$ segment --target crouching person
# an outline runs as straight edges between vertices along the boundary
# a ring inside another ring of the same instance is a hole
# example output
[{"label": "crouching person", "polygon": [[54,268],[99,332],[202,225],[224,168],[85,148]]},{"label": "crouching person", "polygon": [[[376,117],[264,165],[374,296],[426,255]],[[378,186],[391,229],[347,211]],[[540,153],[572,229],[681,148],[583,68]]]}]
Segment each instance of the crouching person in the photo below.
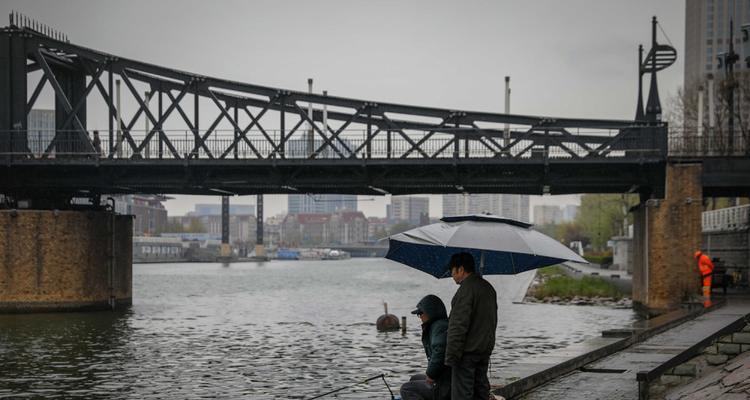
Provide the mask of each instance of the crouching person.
[{"label": "crouching person", "polygon": [[400,393],[403,400],[449,400],[451,392],[450,384],[451,378],[451,368],[445,365],[445,351],[447,340],[448,319],[444,303],[436,295],[426,295],[417,305],[416,309],[411,313],[417,315],[422,322],[422,341],[428,362],[425,373],[412,376],[410,381],[401,386]]}]

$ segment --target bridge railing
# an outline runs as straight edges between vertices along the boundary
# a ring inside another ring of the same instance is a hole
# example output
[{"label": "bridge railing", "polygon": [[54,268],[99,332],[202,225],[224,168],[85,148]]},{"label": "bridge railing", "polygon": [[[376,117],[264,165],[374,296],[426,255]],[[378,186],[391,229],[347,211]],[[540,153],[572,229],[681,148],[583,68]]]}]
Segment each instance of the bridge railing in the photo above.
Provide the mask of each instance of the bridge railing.
[{"label": "bridge railing", "polygon": [[740,132],[736,132],[734,136],[730,137],[729,133],[708,134],[699,136],[694,133],[683,134],[683,133],[669,135],[669,157],[695,157],[699,158],[710,157],[743,156],[750,156],[750,138],[748,134],[744,134]]},{"label": "bridge railing", "polygon": [[411,131],[408,140],[395,132],[381,132],[378,137],[368,139],[366,130],[347,130],[325,139],[316,135],[311,138],[304,132],[285,138],[281,130],[265,129],[242,132],[231,130],[213,130],[203,141],[204,132],[195,133],[191,130],[165,130],[158,132],[132,131],[118,143],[114,132],[111,143],[108,131],[99,131],[98,151],[93,142],[93,130],[84,135],[79,131],[31,130],[27,132],[15,131],[11,132],[12,142],[9,148],[0,149],[0,155],[10,155],[13,159],[38,160],[59,158],[154,159],[387,159],[489,159],[493,158],[544,159],[556,160],[594,158],[623,159],[660,157],[663,152],[656,137],[644,139],[644,135],[624,135],[616,137],[618,131],[600,131],[594,144],[576,140],[575,135],[569,137],[553,133],[541,133],[534,135],[518,135],[503,148],[503,138],[492,138],[465,132],[451,133],[437,133],[426,131]]},{"label": "bridge railing", "polygon": [[744,229],[750,227],[750,205],[745,205],[715,210],[702,212],[702,228],[704,232],[733,230]]}]

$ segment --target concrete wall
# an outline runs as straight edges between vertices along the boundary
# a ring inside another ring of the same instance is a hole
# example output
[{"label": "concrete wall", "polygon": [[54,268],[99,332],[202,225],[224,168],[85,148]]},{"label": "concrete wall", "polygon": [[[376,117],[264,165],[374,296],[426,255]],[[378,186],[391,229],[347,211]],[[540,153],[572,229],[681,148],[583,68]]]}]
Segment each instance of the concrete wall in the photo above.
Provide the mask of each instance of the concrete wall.
[{"label": "concrete wall", "polygon": [[611,268],[627,272],[628,274],[632,274],[633,243],[633,239],[630,237],[619,236],[621,237],[613,237],[612,240],[614,242],[613,249],[613,263]]},{"label": "concrete wall", "polygon": [[736,267],[747,268],[750,264],[750,230],[747,229],[728,231],[715,231],[703,233],[703,248],[712,258],[717,257],[728,267]]},{"label": "concrete wall", "polygon": [[633,272],[633,298],[635,307],[651,315],[662,313],[679,307],[680,303],[693,295],[700,294],[699,274],[693,256],[694,251],[701,247],[701,224],[702,202],[701,168],[700,164],[668,164],[666,172],[666,194],[664,199],[652,199],[641,205],[635,213]]},{"label": "concrete wall", "polygon": [[[0,210],[0,312],[60,311],[109,308],[110,292],[109,276],[112,241],[112,214],[101,211]],[[132,294],[132,216],[117,216],[115,224],[115,264],[113,295],[118,306],[130,305]]]}]

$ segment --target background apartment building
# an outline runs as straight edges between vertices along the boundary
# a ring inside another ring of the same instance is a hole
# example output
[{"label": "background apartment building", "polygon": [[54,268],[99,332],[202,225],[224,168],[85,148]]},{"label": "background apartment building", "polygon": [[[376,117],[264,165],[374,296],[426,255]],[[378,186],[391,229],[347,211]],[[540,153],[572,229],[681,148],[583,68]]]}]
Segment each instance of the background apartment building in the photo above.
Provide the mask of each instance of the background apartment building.
[{"label": "background apartment building", "polygon": [[389,221],[394,222],[407,222],[411,225],[425,225],[429,223],[429,198],[420,196],[392,196],[390,207],[387,208]]},{"label": "background apartment building", "polygon": [[[743,41],[742,25],[750,24],[750,0],[686,0],[684,68],[684,91],[681,103],[684,114],[684,127],[680,133],[689,137],[701,136],[705,139],[691,141],[696,149],[710,149],[714,151],[731,151],[747,146],[750,116],[750,72],[746,58],[750,56],[750,41]],[[719,59],[729,52],[730,40],[730,20],[733,20],[734,52],[739,55],[739,59],[734,65],[734,78],[738,85],[734,95],[734,131],[730,136],[728,126],[729,113],[727,97],[727,69]],[[699,92],[703,92],[703,129],[699,131],[698,124]],[[713,118],[709,118],[709,104],[712,97],[714,108]],[[712,119],[714,126],[710,126]]]},{"label": "background apartment building", "polygon": [[529,222],[529,196],[525,195],[497,194],[445,194],[443,197],[443,216],[450,216],[472,214],[488,213],[504,217]]},{"label": "background apartment building", "polygon": [[318,213],[314,214],[287,214],[280,226],[280,245],[284,247],[316,246],[336,244],[345,244],[362,243],[368,240],[368,220],[361,211],[348,211],[344,210],[329,214]]},{"label": "background apartment building", "polygon": [[167,211],[163,204],[169,197],[158,195],[122,195],[113,197],[115,200],[115,211],[120,214],[133,215],[133,234],[136,236],[154,236],[166,231],[168,219]]},{"label": "background apartment building", "polygon": [[357,195],[332,194],[316,195],[302,195],[290,194],[287,200],[287,209],[289,214],[329,214],[344,210],[357,211]]},{"label": "background apartment building", "polygon": [[[182,231],[192,231],[197,229],[204,233],[210,234],[215,237],[221,237],[222,228],[221,213],[221,204],[196,204],[193,211],[184,216],[169,217],[170,226]],[[242,244],[254,243],[256,238],[256,227],[255,206],[251,205],[236,205],[230,204],[229,229],[229,235],[230,243],[237,245]]]}]

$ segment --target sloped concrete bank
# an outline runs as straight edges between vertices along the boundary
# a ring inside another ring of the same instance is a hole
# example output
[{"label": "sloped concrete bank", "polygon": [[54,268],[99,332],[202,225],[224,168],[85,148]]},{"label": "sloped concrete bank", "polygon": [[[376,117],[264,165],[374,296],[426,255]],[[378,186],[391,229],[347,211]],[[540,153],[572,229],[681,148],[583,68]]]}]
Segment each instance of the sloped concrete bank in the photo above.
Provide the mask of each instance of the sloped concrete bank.
[{"label": "sloped concrete bank", "polygon": [[516,398],[557,378],[569,373],[583,368],[588,365],[606,357],[614,354],[663,332],[667,331],[683,323],[724,305],[724,302],[718,302],[709,308],[687,306],[677,310],[649,320],[639,321],[624,329],[602,332],[602,337],[592,339],[580,344],[574,345],[561,351],[563,360],[552,364],[541,362],[534,368],[534,359],[529,360],[530,367],[526,367],[525,376],[500,388],[495,388],[492,393],[507,399]]}]

